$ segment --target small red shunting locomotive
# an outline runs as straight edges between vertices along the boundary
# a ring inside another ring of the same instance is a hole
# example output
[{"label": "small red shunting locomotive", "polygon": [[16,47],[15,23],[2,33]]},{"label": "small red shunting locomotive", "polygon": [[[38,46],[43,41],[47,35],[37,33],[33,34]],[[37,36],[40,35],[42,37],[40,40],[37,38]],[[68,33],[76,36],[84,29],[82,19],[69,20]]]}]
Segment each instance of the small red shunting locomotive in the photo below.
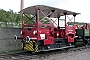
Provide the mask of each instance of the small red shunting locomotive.
[{"label": "small red shunting locomotive", "polygon": [[[79,13],[73,12],[61,9],[48,6],[42,5],[34,5],[36,6],[32,6],[24,9],[19,12],[22,13],[22,27],[21,36],[15,37],[17,39],[22,39],[22,48],[28,50],[28,51],[37,52],[51,50],[64,48],[73,47],[75,46],[77,41],[83,41],[85,45],[86,43],[87,45],[88,40],[90,40],[90,36],[89,38],[90,34],[88,37],[89,32],[88,34],[89,29],[85,30],[87,29],[79,29],[77,24],[74,24],[74,23],[71,25],[67,24],[67,20],[68,18],[70,23],[72,19],[73,20],[74,20],[75,23],[75,19],[76,15],[81,14]],[[65,17],[64,21],[65,19],[65,26],[63,27],[59,26],[60,22],[59,21],[61,16],[64,16]],[[55,19],[56,17],[57,22],[58,20],[57,27],[54,27],[54,24],[56,24],[55,21],[54,17]],[[30,18],[25,14],[30,14],[34,17]],[[26,21],[24,21],[24,16],[25,16],[29,19]],[[47,23],[42,23],[42,21],[44,21],[46,20],[49,22]],[[33,24],[28,24],[24,22],[28,22],[31,21],[32,23]],[[72,15],[72,17],[70,20],[69,15]],[[40,17],[44,17],[42,18],[40,20]],[[32,19],[35,18],[35,20]]]}]

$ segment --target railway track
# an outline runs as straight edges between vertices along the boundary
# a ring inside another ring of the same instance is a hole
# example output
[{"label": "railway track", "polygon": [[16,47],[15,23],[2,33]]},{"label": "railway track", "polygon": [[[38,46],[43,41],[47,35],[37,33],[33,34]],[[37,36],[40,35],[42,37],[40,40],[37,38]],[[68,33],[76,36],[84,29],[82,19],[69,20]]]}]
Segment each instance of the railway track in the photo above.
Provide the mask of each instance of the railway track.
[{"label": "railway track", "polygon": [[81,46],[83,47],[79,47],[67,49],[56,50],[44,52],[42,52],[35,54],[31,54],[31,53],[27,51],[27,52],[16,53],[10,54],[0,54],[0,60],[40,60],[41,59],[42,60],[43,58],[47,58],[51,56],[59,55],[64,53],[73,52],[82,51],[86,49],[90,48],[90,46]]}]

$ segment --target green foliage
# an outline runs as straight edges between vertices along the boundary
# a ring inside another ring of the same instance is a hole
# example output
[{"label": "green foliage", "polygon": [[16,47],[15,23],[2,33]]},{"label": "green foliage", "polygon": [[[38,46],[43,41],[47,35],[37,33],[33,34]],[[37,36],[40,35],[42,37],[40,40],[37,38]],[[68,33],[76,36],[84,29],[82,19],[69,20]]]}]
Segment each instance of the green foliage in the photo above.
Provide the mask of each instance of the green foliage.
[{"label": "green foliage", "polygon": [[16,13],[17,12],[12,12],[14,11],[10,9],[9,11],[6,11],[2,9],[0,11],[0,26],[3,27],[17,27],[15,26],[20,27],[21,25],[21,15]]},{"label": "green foliage", "polygon": [[25,14],[24,18],[24,22],[27,24],[31,24],[35,23],[36,19],[35,21],[35,17],[29,14]]},{"label": "green foliage", "polygon": [[[43,16],[40,16],[40,19],[41,21],[40,22],[44,24],[49,24],[50,22],[48,18],[45,18]],[[44,19],[43,18],[44,18]]]},{"label": "green foliage", "polygon": [[[19,13],[13,12],[13,10],[9,9],[9,11],[5,11],[6,10],[0,9],[0,27],[21,27],[21,23],[22,21],[21,21],[21,14],[18,14]],[[32,15],[29,14],[27,14],[24,16],[24,21],[26,24],[31,24],[36,22],[36,17]],[[43,17],[43,16],[40,16],[39,20],[41,20],[41,23],[43,23],[43,24],[49,24],[50,23],[48,19]],[[42,18],[43,20],[41,20]],[[30,20],[32,20],[30,21]],[[44,19],[43,18],[44,18]]]}]

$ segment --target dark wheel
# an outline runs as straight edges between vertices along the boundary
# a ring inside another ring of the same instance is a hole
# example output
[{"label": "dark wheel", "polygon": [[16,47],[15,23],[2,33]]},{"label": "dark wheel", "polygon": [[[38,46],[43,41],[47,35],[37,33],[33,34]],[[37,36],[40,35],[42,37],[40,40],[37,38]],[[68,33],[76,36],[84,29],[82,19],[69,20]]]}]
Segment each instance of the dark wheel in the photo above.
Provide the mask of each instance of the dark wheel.
[{"label": "dark wheel", "polygon": [[23,42],[22,40],[22,50],[24,50],[25,44],[24,40]]},{"label": "dark wheel", "polygon": [[88,45],[88,41],[86,40],[84,40],[84,44],[87,45]]}]

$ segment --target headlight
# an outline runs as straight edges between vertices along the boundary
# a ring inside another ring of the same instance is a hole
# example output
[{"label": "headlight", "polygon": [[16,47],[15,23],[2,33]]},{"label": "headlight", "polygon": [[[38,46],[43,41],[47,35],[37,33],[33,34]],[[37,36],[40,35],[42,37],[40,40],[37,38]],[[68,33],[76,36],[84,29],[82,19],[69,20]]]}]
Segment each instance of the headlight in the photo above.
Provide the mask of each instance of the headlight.
[{"label": "headlight", "polygon": [[21,34],[22,36],[22,31],[20,32]]},{"label": "headlight", "polygon": [[34,36],[37,32],[38,31],[33,31]]},{"label": "headlight", "polygon": [[57,33],[57,36],[59,36],[59,33]]}]

